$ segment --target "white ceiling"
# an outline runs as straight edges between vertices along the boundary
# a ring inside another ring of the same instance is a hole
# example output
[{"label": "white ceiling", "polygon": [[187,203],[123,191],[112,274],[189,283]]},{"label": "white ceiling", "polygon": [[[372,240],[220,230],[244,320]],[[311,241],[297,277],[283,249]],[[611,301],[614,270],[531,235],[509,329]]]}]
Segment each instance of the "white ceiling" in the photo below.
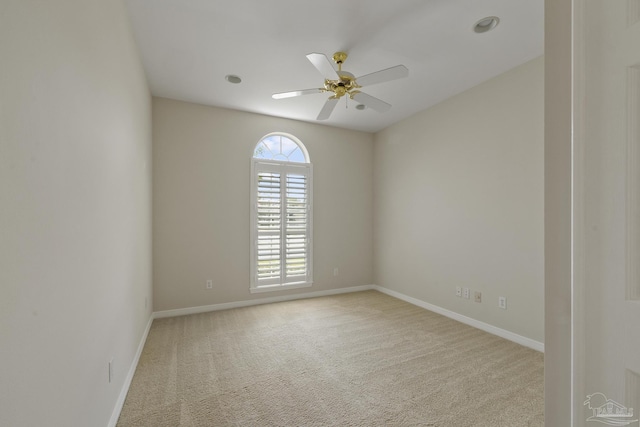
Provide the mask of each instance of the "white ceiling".
[{"label": "white ceiling", "polygon": [[[543,0],[330,0],[318,1],[294,0],[127,0],[135,34],[152,93],[157,96],[370,132],[378,131],[479,83],[543,54]],[[323,87],[323,77],[304,56],[310,52],[324,53],[330,58],[335,51],[344,51],[350,54],[342,68],[358,76],[401,64],[409,68],[409,77],[364,88],[361,90],[393,105],[389,112],[379,113],[370,109],[355,110],[355,101],[342,98],[328,121],[319,122],[315,120],[327,97],[326,93],[276,100],[271,98],[272,93]],[[479,35],[471,30],[475,23],[486,16],[498,16],[501,23],[492,31]],[[230,84],[224,78],[228,73],[242,77],[242,84]]]}]

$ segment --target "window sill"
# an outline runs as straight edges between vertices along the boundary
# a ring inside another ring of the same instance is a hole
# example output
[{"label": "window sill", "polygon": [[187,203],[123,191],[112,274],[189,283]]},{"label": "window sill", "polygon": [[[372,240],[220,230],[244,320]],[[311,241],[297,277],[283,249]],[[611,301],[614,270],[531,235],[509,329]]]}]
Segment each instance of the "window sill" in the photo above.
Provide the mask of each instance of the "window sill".
[{"label": "window sill", "polygon": [[258,293],[278,291],[283,291],[292,289],[303,288],[312,286],[312,282],[304,282],[302,283],[296,283],[284,285],[279,285],[267,286],[256,288],[250,288],[250,293]]}]

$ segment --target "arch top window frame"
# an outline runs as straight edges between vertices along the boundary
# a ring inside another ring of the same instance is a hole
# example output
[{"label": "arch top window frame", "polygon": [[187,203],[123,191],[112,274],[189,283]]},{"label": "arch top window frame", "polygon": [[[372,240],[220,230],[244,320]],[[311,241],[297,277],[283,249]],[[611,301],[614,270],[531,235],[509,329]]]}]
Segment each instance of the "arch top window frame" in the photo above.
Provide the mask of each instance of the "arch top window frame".
[{"label": "arch top window frame", "polygon": [[294,136],[286,133],[274,132],[266,135],[259,140],[253,151],[251,173],[251,256],[250,293],[284,290],[312,286],[313,282],[313,212],[312,205],[313,201],[312,168],[308,151],[302,142]]},{"label": "arch top window frame", "polygon": [[273,132],[262,137],[256,145],[253,152],[253,159],[268,161],[274,161],[311,164],[309,153],[306,148],[298,138],[290,134],[282,132]]}]

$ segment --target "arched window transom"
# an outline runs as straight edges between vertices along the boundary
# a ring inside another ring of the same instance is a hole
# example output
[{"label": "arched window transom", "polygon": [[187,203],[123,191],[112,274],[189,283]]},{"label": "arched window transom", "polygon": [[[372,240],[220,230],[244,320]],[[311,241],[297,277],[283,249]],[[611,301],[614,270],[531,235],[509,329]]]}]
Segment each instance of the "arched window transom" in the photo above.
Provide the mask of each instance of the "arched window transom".
[{"label": "arched window transom", "polygon": [[284,134],[269,134],[262,139],[257,145],[254,151],[253,157],[258,159],[284,161],[285,162],[310,163],[308,153],[301,142],[295,140],[294,138]]}]

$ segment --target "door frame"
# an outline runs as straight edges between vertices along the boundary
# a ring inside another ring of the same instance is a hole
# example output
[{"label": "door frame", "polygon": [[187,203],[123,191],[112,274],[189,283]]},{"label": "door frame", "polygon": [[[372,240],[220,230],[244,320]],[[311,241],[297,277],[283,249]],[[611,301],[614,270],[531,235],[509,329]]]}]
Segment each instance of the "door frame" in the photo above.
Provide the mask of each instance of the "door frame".
[{"label": "door frame", "polygon": [[582,129],[584,114],[581,101],[584,95],[584,0],[545,0],[545,375],[545,426],[577,426],[583,423],[581,394],[584,389],[584,367],[585,345],[584,316],[585,312],[584,283],[584,190],[583,186],[584,168],[584,141]]}]

